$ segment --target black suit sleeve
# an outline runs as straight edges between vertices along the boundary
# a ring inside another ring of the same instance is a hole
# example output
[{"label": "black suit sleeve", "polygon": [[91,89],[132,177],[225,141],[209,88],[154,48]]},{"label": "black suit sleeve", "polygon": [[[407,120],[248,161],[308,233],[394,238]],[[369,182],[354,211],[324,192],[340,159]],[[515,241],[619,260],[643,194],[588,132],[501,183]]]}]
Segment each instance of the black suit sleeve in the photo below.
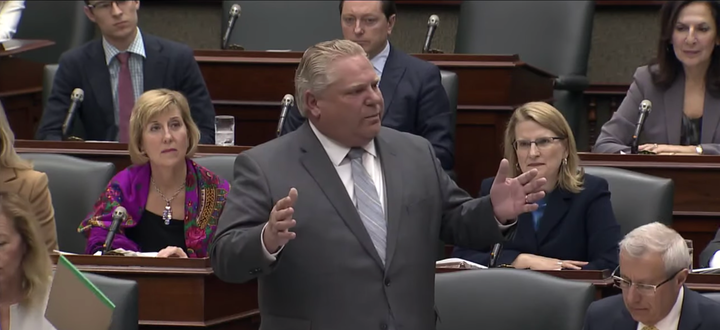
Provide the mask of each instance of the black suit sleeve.
[{"label": "black suit sleeve", "polygon": [[720,229],[718,229],[714,239],[707,245],[705,249],[701,252],[699,260],[700,266],[701,268],[705,268],[709,267],[710,262],[715,253],[720,250]]},{"label": "black suit sleeve", "polygon": [[442,85],[440,71],[437,67],[433,66],[431,70],[427,70],[423,78],[423,82],[418,99],[417,126],[417,134],[424,137],[432,144],[436,154],[441,163],[444,170],[451,170],[454,166],[454,139],[452,133],[453,126],[450,105],[447,95]]},{"label": "black suit sleeve", "polygon": [[299,110],[297,106],[293,104],[286,115],[286,118],[281,129],[281,135],[284,135],[293,131],[300,127],[304,123],[306,119],[301,115]]},{"label": "black suit sleeve", "polygon": [[208,91],[205,82],[198,65],[194,58],[192,50],[188,47],[184,46],[180,57],[178,74],[180,91],[184,94],[187,99],[190,106],[192,117],[201,132],[200,144],[215,144],[215,111]]},{"label": "black suit sleeve", "polygon": [[36,134],[36,139],[41,140],[62,140],[62,126],[71,102],[70,97],[73,90],[81,86],[80,77],[80,71],[72,60],[63,54],[59,61],[58,69],[55,75],[50,96],[44,109]]},{"label": "black suit sleeve", "polygon": [[433,150],[432,146],[428,144],[428,148],[435,163],[435,169],[444,203],[440,231],[440,238],[444,243],[477,250],[484,250],[496,243],[505,241],[495,217],[492,204],[488,195],[474,200],[452,180],[442,168]]}]

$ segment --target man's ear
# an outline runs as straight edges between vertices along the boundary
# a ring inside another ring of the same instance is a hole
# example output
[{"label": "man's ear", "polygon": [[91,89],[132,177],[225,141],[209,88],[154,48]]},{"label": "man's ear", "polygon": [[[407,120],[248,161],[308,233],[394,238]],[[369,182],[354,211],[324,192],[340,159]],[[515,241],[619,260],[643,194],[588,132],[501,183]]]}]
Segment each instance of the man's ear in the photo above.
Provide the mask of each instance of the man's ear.
[{"label": "man's ear", "polygon": [[94,14],[91,9],[87,6],[83,7],[84,12],[88,19],[94,23],[96,23],[96,20]]},{"label": "man's ear", "polygon": [[318,97],[310,91],[308,90],[304,92],[305,106],[306,111],[305,112],[306,117],[320,118],[321,114],[321,110],[318,106]]},{"label": "man's ear", "polygon": [[390,35],[391,35],[396,21],[396,14],[392,14],[388,19],[388,29],[387,34]]}]

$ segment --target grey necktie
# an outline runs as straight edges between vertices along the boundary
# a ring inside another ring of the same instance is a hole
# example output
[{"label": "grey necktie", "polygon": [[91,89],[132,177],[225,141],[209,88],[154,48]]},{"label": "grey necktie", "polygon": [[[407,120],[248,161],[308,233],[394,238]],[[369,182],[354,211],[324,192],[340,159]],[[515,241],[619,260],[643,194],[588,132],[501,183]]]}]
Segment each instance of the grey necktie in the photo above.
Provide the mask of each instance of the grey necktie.
[{"label": "grey necktie", "polygon": [[387,231],[383,208],[380,202],[376,187],[372,179],[367,172],[362,162],[362,157],[365,152],[363,148],[352,148],[348,154],[351,161],[352,169],[352,178],[354,182],[354,195],[359,215],[383,263],[385,264]]}]

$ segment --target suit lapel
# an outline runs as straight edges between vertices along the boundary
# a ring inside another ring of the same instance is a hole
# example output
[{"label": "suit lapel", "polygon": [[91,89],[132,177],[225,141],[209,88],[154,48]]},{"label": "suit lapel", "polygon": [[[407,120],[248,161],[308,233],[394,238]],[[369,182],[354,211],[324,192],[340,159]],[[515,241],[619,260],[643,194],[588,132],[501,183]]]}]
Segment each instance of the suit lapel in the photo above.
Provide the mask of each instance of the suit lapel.
[{"label": "suit lapel", "polygon": [[[620,316],[614,323],[613,330],[636,330],[638,324],[632,317],[629,313],[623,304]],[[622,300],[619,301],[622,303]]]},{"label": "suit lapel", "polygon": [[700,327],[702,317],[699,312],[699,309],[696,295],[700,295],[696,293],[683,287],[684,293],[684,297],[681,310],[680,319],[678,325],[678,330],[694,330]]},{"label": "suit lapel", "polygon": [[387,113],[388,113],[394,97],[395,92],[405,72],[405,66],[401,64],[400,54],[395,51],[393,46],[391,44],[389,54],[382,72],[382,75],[380,83],[380,89],[383,96],[385,106],[384,111],[383,118],[385,118]]},{"label": "suit lapel", "polygon": [[720,122],[720,100],[716,99],[706,92],[705,96],[703,113],[702,126],[702,134],[700,142],[703,143],[714,143],[714,137],[716,134],[717,127]]},{"label": "suit lapel", "polygon": [[[387,234],[386,269],[389,269],[391,263],[396,249],[398,236],[400,232],[402,216],[403,194],[403,182],[401,173],[396,170],[402,168],[402,162],[396,152],[384,137],[382,128],[376,140],[376,145],[380,159],[383,173],[385,190],[385,208],[387,224]],[[397,173],[392,175],[389,173]]]},{"label": "suit lapel", "polygon": [[102,40],[95,42],[86,53],[88,57],[87,65],[89,69],[85,71],[92,86],[92,90],[95,99],[99,106],[99,110],[103,112],[105,121],[108,126],[115,126],[115,113],[113,100],[112,87],[110,79],[109,69],[106,60]]},{"label": "suit lapel", "polygon": [[681,127],[684,101],[684,76],[680,73],[671,87],[664,93],[664,106],[666,129],[668,135],[668,139],[667,143],[673,145],[679,145],[680,143]]},{"label": "suit lapel", "polygon": [[16,177],[16,173],[14,169],[10,168],[0,168],[0,183],[7,183],[14,180]]},{"label": "suit lapel", "polygon": [[302,164],[315,181],[346,224],[356,237],[368,254],[375,260],[379,267],[383,268],[383,264],[361,219],[355,207],[325,150],[315,135],[307,121],[298,129],[301,131],[300,138],[300,144],[303,154],[300,160]]},{"label": "suit lapel", "polygon": [[151,36],[143,34],[143,40],[145,48],[146,56],[143,67],[143,91],[146,91],[166,87],[163,80],[165,76],[168,60],[167,56],[163,52],[163,48],[157,39]]},{"label": "suit lapel", "polygon": [[537,234],[537,241],[538,245],[542,245],[547,238],[549,234],[563,219],[569,209],[569,205],[567,200],[572,198],[572,194],[558,187],[549,195],[549,197],[542,218],[540,219]]}]

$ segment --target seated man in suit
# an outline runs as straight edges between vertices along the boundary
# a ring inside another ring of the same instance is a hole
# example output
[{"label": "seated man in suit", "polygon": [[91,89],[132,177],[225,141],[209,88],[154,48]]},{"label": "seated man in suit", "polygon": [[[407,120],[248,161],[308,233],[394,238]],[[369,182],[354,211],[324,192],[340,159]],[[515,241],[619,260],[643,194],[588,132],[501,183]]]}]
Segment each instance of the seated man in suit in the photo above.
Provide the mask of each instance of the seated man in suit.
[{"label": "seated man in suit", "polygon": [[720,229],[718,229],[715,237],[706,247],[701,253],[699,262],[700,262],[700,268],[713,267],[711,268],[720,267]]},{"label": "seated man in suit", "polygon": [[102,40],[94,40],[64,54],[60,59],[52,90],[36,134],[38,140],[63,140],[62,126],[71,102],[70,95],[77,88],[84,90],[84,100],[77,111],[76,124],[79,119],[85,132],[78,137],[89,140],[128,142],[128,127],[130,115],[135,101],[144,91],[163,88],[179,91],[188,99],[193,119],[201,131],[200,144],[214,144],[214,120],[215,112],[204,81],[191,49],[181,44],[142,33],[137,26],[139,1],[85,1],[87,5],[84,9],[86,16],[97,24],[102,34]]},{"label": "seated man in suit", "polygon": [[675,231],[662,224],[655,222],[637,228],[627,234],[620,244],[619,268],[615,270],[612,276],[616,286],[622,290],[622,294],[609,297],[593,302],[586,313],[584,330],[713,330],[720,329],[720,304],[684,287],[692,260],[685,240]]},{"label": "seated man in suit", "polygon": [[[340,1],[341,22],[344,38],[355,42],[362,46],[370,58],[376,73],[380,78],[379,88],[385,101],[385,106],[382,122],[383,126],[425,137],[431,143],[443,169],[447,171],[454,167],[454,142],[452,134],[453,127],[452,116],[448,98],[442,85],[439,69],[434,65],[407,54],[392,46],[388,40],[396,21],[396,7],[394,1]],[[286,134],[300,127],[305,120],[304,115],[295,106],[290,110],[281,133]]]}]

